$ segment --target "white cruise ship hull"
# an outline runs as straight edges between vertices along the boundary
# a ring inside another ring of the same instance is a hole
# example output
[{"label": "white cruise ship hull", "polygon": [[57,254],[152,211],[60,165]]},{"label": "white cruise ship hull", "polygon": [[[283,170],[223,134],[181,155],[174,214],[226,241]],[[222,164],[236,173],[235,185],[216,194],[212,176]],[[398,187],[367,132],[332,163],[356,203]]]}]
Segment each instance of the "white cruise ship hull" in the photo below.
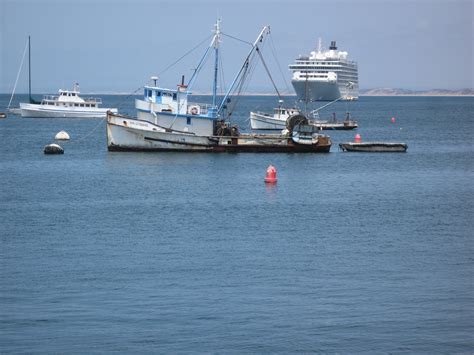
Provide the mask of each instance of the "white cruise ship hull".
[{"label": "white cruise ship hull", "polygon": [[35,117],[39,118],[43,117],[54,118],[105,118],[108,110],[114,113],[117,113],[117,109],[105,108],[94,108],[72,107],[65,107],[50,105],[35,104],[31,104],[21,103],[20,105],[21,117]]},{"label": "white cruise ship hull", "polygon": [[337,99],[341,97],[342,93],[337,82],[319,81],[297,81],[293,80],[292,84],[299,100],[310,102],[317,101],[332,101]]}]

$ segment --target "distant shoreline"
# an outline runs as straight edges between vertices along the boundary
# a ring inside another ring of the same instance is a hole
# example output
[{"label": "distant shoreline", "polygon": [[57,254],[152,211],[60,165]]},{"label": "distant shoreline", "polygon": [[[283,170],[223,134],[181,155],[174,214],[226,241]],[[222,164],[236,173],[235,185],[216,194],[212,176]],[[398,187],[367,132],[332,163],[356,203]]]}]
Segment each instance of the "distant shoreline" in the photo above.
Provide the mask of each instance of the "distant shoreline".
[{"label": "distant shoreline", "polygon": [[[405,93],[383,92],[374,90],[374,92],[363,92],[358,95],[361,97],[474,97],[474,90],[468,93],[452,92],[417,92]],[[80,94],[84,96],[95,95],[103,95],[126,96],[142,96],[141,94],[137,93],[109,92],[83,92]],[[274,93],[242,93],[241,96],[278,96]],[[206,92],[195,92],[190,95],[193,96],[210,96],[213,94]],[[296,94],[292,93],[291,94],[283,93],[282,96],[287,97],[296,97]],[[32,95],[54,95],[54,93],[32,93]],[[17,93],[14,95],[28,95],[28,93]],[[11,95],[11,93],[0,93],[0,95]]]}]

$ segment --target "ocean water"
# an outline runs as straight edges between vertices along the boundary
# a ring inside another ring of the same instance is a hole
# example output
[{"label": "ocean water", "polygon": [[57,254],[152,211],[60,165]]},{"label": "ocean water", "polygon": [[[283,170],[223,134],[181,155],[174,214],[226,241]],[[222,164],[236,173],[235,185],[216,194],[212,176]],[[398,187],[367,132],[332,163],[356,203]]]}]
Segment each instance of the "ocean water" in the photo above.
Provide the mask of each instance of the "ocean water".
[{"label": "ocean water", "polygon": [[[361,127],[355,131],[327,131],[334,144],[329,154],[107,153],[105,125],[101,119],[39,119],[10,116],[0,121],[0,353],[101,353],[105,352],[152,353],[472,353],[474,349],[474,144],[474,98],[363,97],[358,102],[338,103],[323,115],[350,110]],[[405,141],[409,146],[406,154],[377,154],[340,152],[337,144],[352,140],[357,132],[366,140]],[[272,110],[276,97],[242,97],[234,116],[235,122],[245,129],[249,110]],[[66,130],[73,139],[63,143],[64,156],[44,156],[43,149],[59,130]],[[118,106],[122,112],[133,113],[133,99],[120,96],[103,96],[105,106]],[[276,166],[278,184],[266,187],[263,180],[268,164]],[[2,112],[10,97],[1,95]]]}]

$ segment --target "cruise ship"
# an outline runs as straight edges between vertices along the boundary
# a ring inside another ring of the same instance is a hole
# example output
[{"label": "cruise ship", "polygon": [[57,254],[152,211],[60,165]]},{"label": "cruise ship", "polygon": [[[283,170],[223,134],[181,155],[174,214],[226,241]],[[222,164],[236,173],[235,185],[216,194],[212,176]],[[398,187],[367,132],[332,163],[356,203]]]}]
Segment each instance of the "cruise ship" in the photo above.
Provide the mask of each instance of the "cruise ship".
[{"label": "cruise ship", "polygon": [[289,69],[293,72],[292,83],[299,100],[307,102],[318,101],[332,101],[340,98],[344,100],[354,100],[358,99],[358,70],[356,61],[347,60],[348,52],[337,50],[336,41],[332,41],[329,50],[322,50],[321,41],[319,38],[317,51],[312,51],[309,57],[305,56],[301,56],[297,58],[294,64],[290,64]]}]

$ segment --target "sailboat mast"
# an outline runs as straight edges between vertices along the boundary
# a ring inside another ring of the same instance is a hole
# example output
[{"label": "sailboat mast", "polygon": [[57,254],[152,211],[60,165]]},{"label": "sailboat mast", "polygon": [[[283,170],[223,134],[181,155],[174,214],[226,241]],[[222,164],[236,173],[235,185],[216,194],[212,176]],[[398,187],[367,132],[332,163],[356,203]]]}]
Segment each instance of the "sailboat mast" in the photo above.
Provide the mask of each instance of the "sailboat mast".
[{"label": "sailboat mast", "polygon": [[218,62],[220,35],[220,19],[218,19],[215,26],[215,33],[213,41],[213,45],[215,52],[215,59],[213,88],[213,92],[212,105],[216,107],[217,93],[218,69]]},{"label": "sailboat mast", "polygon": [[31,49],[30,40],[30,36],[28,36],[28,49],[29,59],[28,70],[29,94],[29,99],[30,103],[32,102],[31,89]]}]

